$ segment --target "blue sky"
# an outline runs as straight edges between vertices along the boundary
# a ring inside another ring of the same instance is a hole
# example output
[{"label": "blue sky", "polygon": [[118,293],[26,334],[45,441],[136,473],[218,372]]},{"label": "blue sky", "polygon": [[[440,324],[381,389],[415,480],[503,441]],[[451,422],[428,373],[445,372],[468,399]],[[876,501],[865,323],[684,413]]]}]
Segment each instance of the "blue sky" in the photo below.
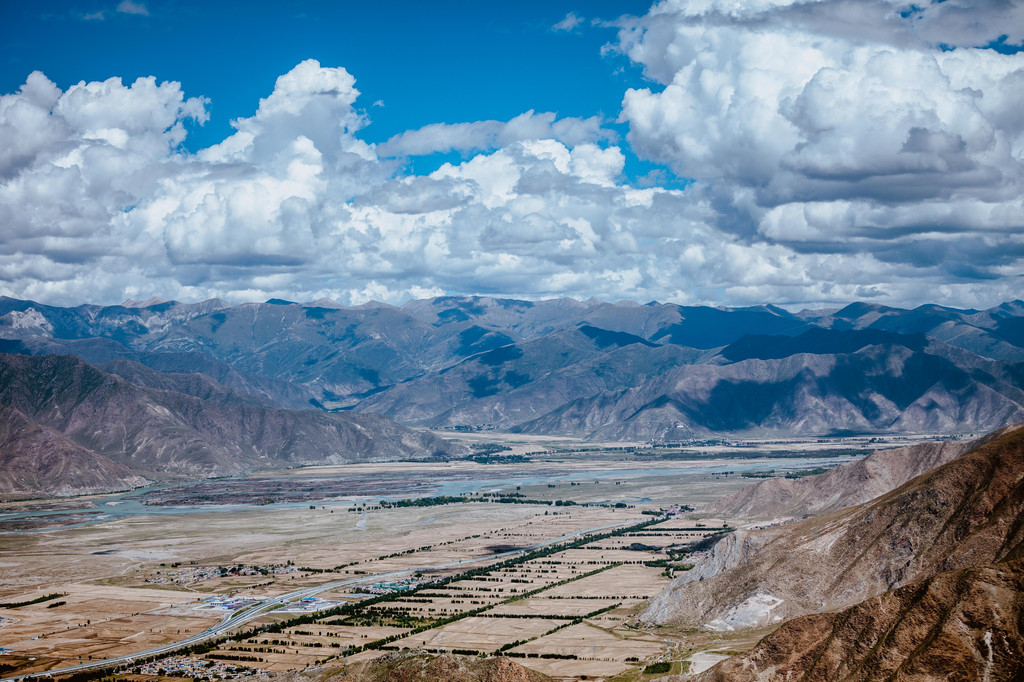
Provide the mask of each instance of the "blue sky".
[{"label": "blue sky", "polygon": [[656,2],[216,2],[136,0],[0,2],[0,294],[58,304],[115,303],[127,298],[336,300],[348,304],[452,294],[657,300],[694,304],[837,307],[856,299],[904,306],[925,303],[981,308],[1024,296],[1024,0],[934,0],[910,5],[902,0],[660,0]]},{"label": "blue sky", "polygon": [[[378,2],[139,2],[146,14],[118,11],[118,2],[5,2],[0,37],[4,44],[0,91],[14,92],[32,70],[40,70],[61,87],[119,76],[127,82],[144,75],[180,82],[186,94],[209,97],[209,122],[192,128],[184,146],[194,151],[229,136],[231,119],[251,115],[256,102],[272,89],[275,79],[304,59],[313,58],[325,65],[343,66],[355,76],[361,96],[358,103],[371,122],[362,135],[367,141],[380,143],[401,132],[437,122],[452,123],[490,119],[507,120],[530,109],[580,117],[600,115],[624,136],[626,127],[615,123],[624,90],[645,84],[641,68],[617,52],[602,55],[602,47],[615,40],[616,28],[603,25],[627,14],[643,15],[651,4],[645,1],[513,2],[383,0]],[[552,29],[571,12],[582,19],[571,31]],[[417,172],[439,164],[439,157],[409,160]],[[629,172],[647,172],[652,167],[629,155]]]}]

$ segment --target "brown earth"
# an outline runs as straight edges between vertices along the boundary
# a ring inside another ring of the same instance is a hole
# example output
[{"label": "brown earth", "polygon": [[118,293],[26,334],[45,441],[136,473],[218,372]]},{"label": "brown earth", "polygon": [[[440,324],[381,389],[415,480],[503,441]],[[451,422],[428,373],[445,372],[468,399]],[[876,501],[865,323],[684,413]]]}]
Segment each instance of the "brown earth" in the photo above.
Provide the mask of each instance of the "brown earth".
[{"label": "brown earth", "polygon": [[[135,384],[119,376],[102,371],[73,356],[28,356],[0,354],[0,406],[7,407],[8,431],[18,426],[10,420],[22,415],[22,429],[43,429],[64,437],[53,457],[70,460],[84,450],[128,469],[132,474],[154,478],[173,476],[202,477],[305,464],[330,464],[401,459],[428,459],[457,452],[460,448],[429,434],[416,432],[378,415],[333,414],[315,410],[291,410],[267,407],[264,402],[233,392],[210,379],[178,378],[165,374],[162,385],[174,384],[178,389],[156,388]],[[8,441],[0,459],[0,480],[11,480],[14,491],[27,493],[45,482],[47,494],[69,489],[81,493],[95,488],[93,477],[80,477],[76,465],[59,460],[49,467],[61,475],[42,475],[31,466],[35,460],[18,447],[38,447],[37,440]],[[128,488],[118,480],[107,490]],[[154,373],[142,367],[137,374]]]},{"label": "brown earth", "polygon": [[867,502],[892,490],[912,479],[944,464],[1017,427],[1013,426],[1001,429],[980,439],[972,441],[922,443],[902,448],[875,451],[861,460],[837,466],[823,474],[797,479],[774,478],[763,480],[704,506],[701,510],[731,518],[772,518],[812,516]]},{"label": "brown earth", "polygon": [[444,654],[434,656],[418,650],[391,653],[371,660],[342,667],[329,667],[315,672],[285,673],[267,676],[270,682],[502,682],[541,682],[552,678],[521,666],[509,659],[504,657],[482,659],[460,655]]},{"label": "brown earth", "polygon": [[1024,676],[1024,560],[946,572],[902,586],[837,613],[816,614],[794,619],[760,641],[751,651],[723,662],[694,678],[703,682],[739,682],[769,680],[844,681],[889,680],[1018,680]]},{"label": "brown earth", "polygon": [[727,535],[715,547],[711,557],[686,573],[653,599],[641,618],[654,623],[672,622],[724,630],[768,625],[806,614],[845,607],[935,573],[1019,558],[1024,546],[1024,432],[1018,428],[866,504],[848,508],[785,526],[750,532],[739,531]]},{"label": "brown earth", "polygon": [[149,483],[146,479],[131,472],[128,467],[78,445],[57,431],[35,423],[17,409],[0,406],[0,473],[0,494],[47,494],[58,495],[87,494],[97,492],[133,488]]}]

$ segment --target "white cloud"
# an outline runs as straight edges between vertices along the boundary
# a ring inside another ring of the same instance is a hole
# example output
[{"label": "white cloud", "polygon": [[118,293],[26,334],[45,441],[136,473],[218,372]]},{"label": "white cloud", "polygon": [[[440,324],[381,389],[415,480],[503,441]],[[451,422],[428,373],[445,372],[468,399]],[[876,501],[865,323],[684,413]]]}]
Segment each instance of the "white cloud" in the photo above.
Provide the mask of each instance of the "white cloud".
[{"label": "white cloud", "polygon": [[571,31],[579,25],[584,22],[583,18],[570,11],[566,15],[564,18],[552,26],[552,30],[557,31]]},{"label": "white cloud", "polygon": [[[717,26],[691,25],[665,4],[659,14],[624,30],[623,47],[653,73],[667,74],[664,88],[630,91],[622,110],[635,149],[698,181],[684,191],[630,186],[621,179],[627,157],[598,119],[564,118],[530,111],[512,120],[428,126],[375,146],[364,141],[355,78],[344,69],[306,60],[279,78],[272,90],[223,142],[191,155],[181,148],[187,121],[206,121],[205,99],[185,97],[179,85],[141,78],[127,87],[118,79],[76,85],[63,92],[38,72],[17,92],[0,99],[0,292],[54,303],[107,302],[150,297],[314,300],[325,296],[346,303],[401,300],[445,292],[720,303],[822,304],[871,297],[895,303],[938,302],[979,307],[1018,296],[1024,253],[1019,165],[1023,156],[1018,62],[980,49],[935,53],[917,48],[848,43],[795,30],[737,27],[729,14]],[[458,149],[469,156],[425,176],[403,175],[397,157]]]},{"label": "white cloud", "polygon": [[543,139],[557,140],[571,146],[586,142],[613,140],[617,137],[615,132],[602,127],[602,120],[597,116],[584,119],[573,117],[558,119],[556,114],[551,112],[536,113],[530,110],[506,122],[492,120],[452,124],[431,124],[422,128],[401,133],[378,146],[377,151],[382,156],[411,156],[453,151],[468,152],[490,151],[520,141]]},{"label": "white cloud", "polygon": [[[666,164],[680,177],[696,179],[716,210],[715,224],[747,241],[784,245],[803,255],[805,268],[813,264],[812,255],[859,254],[922,278],[945,275],[955,290],[1012,292],[1018,284],[998,274],[1020,266],[1024,169],[1024,53],[1008,55],[977,47],[1009,32],[1011,40],[1020,40],[1024,16],[1019,3],[980,4],[956,0],[919,7],[883,0],[788,1],[669,0],[657,4],[647,16],[622,23],[619,48],[662,86],[627,90],[620,119],[631,128],[627,139],[641,156]],[[955,253],[958,243],[973,257],[971,267],[964,267]],[[827,271],[811,269],[810,276],[823,278]]]},{"label": "white cloud", "polygon": [[144,3],[138,3],[131,0],[122,0],[117,7],[117,12],[122,13],[135,15],[148,16],[149,12]]},{"label": "white cloud", "polygon": [[18,93],[0,97],[0,228],[5,254],[44,254],[56,263],[86,262],[100,254],[117,252],[125,246],[117,232],[126,210],[152,197],[162,179],[180,172],[178,146],[186,134],[182,123],[189,118],[203,123],[207,116],[202,98],[185,98],[177,83],[156,83],[154,78],[141,78],[126,88],[119,79],[74,85],[63,93],[43,75],[35,71]]}]

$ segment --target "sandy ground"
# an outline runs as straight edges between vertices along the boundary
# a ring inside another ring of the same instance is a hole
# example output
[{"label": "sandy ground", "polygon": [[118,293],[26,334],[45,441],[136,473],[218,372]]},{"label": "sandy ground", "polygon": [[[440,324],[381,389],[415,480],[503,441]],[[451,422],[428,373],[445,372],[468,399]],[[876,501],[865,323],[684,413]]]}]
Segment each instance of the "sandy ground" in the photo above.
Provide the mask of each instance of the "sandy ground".
[{"label": "sandy ground", "polygon": [[564,629],[513,649],[513,652],[573,654],[582,659],[588,659],[612,661],[622,661],[630,657],[646,658],[664,652],[664,645],[653,637],[640,635],[629,638],[594,626],[585,622]]},{"label": "sandy ground", "polygon": [[397,646],[410,648],[421,647],[456,649],[467,649],[491,653],[506,643],[537,637],[557,626],[560,621],[538,618],[495,618],[469,617],[446,626],[414,635],[395,642]]},{"label": "sandy ground", "polygon": [[[351,512],[344,504],[318,504],[313,508],[255,507],[234,511],[198,507],[192,513],[131,516],[79,527],[0,536],[0,602],[26,601],[55,591],[66,595],[52,601],[0,611],[0,646],[16,650],[0,661],[23,672],[43,670],[83,660],[111,657],[178,640],[211,626],[224,612],[195,609],[200,600],[216,594],[263,598],[318,584],[377,573],[448,564],[456,566],[427,574],[449,574],[460,570],[460,564],[515,547],[526,547],[587,528],[649,519],[641,510],[719,497],[752,481],[723,473],[738,460],[721,459],[722,472],[693,475],[687,469],[709,463],[678,461],[638,464],[607,453],[591,461],[581,458],[524,465],[444,464],[440,466],[508,480],[494,489],[515,492],[515,477],[547,466],[552,482],[520,485],[518,492],[530,498],[628,502],[637,508],[573,507],[480,503]],[[492,650],[518,640],[538,638],[515,649],[522,653],[573,653],[584,661],[520,658],[521,663],[559,678],[612,676],[636,664],[625,661],[664,654],[664,637],[632,631],[624,625],[643,601],[669,583],[660,570],[640,563],[666,557],[658,548],[691,540],[703,533],[695,520],[673,520],[631,537],[611,538],[429,592],[438,596],[396,601],[420,616],[436,617],[494,605],[486,617],[472,617],[395,642],[401,646]],[[259,668],[277,670],[300,668],[336,654],[339,650],[407,631],[385,625],[315,625],[297,627],[275,637],[286,644],[261,644]],[[181,585],[146,582],[190,566],[270,565],[287,563],[296,570],[284,574],[228,577]],[[437,468],[438,464],[393,463],[355,466],[382,476],[416,467]],[[324,467],[274,474],[294,477],[341,475],[353,467]],[[620,608],[548,635],[543,634],[560,624],[616,603]],[[327,599],[354,599],[369,586],[362,585],[319,595]],[[563,585],[554,584],[620,561],[624,564]],[[538,595],[501,604],[516,595],[550,586]],[[234,643],[224,650],[239,653],[252,643]],[[718,520],[702,519],[707,530],[722,523]],[[301,571],[304,566],[328,572]],[[647,547],[627,549],[636,542]]]},{"label": "sandy ground", "polygon": [[[358,528],[362,515],[342,511],[254,509],[243,514],[210,512],[158,517],[136,516],[90,526],[43,533],[8,536],[0,549],[0,602],[24,601],[53,592],[67,593],[59,599],[0,612],[0,647],[15,649],[3,662],[35,670],[55,667],[57,663],[113,656],[184,638],[189,633],[204,629],[224,614],[190,608],[212,594],[240,594],[258,598],[357,575],[469,560],[492,555],[496,548],[530,545],[587,528],[643,518],[636,511],[577,507],[554,514],[549,508],[526,505],[477,504],[370,511],[365,516],[367,522]],[[171,562],[202,565],[265,564],[292,562],[297,566],[331,567],[350,562],[359,562],[339,573],[310,573],[299,571],[281,575],[220,578],[189,585],[153,585],[144,581],[170,569]],[[297,663],[298,651],[274,661]],[[496,601],[514,593],[486,595]],[[46,608],[55,601],[65,602],[57,608]],[[451,603],[437,607],[458,610]],[[345,637],[343,644],[361,643]]]},{"label": "sandy ground", "polygon": [[690,674],[696,674],[702,672],[712,667],[719,662],[730,657],[726,655],[703,652],[694,653],[690,658]]},{"label": "sandy ground", "polygon": [[588,680],[601,680],[620,673],[628,669],[630,665],[614,661],[567,660],[524,658],[515,658],[517,663],[547,675],[557,680],[578,680],[586,674]]}]

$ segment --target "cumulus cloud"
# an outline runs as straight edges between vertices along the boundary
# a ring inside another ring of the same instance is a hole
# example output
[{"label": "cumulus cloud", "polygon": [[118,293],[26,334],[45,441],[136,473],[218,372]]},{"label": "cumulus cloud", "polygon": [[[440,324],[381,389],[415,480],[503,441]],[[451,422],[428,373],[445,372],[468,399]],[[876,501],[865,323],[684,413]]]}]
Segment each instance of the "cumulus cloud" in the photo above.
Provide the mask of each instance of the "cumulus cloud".
[{"label": "cumulus cloud", "polygon": [[617,136],[614,130],[603,128],[601,118],[597,116],[586,118],[571,117],[558,119],[556,114],[551,112],[536,113],[530,110],[506,122],[492,120],[452,124],[437,123],[396,135],[377,147],[377,151],[383,156],[411,156],[453,151],[466,152],[490,151],[518,141],[538,139],[554,139],[571,146],[581,143],[614,140]]},{"label": "cumulus cloud", "polygon": [[[29,281],[38,277],[36,256],[56,264],[74,264],[86,270],[96,258],[125,251],[127,246],[118,231],[127,211],[157,194],[162,181],[181,172],[179,146],[185,135],[184,121],[204,122],[207,117],[203,98],[185,98],[177,83],[157,84],[154,78],[140,78],[127,87],[116,77],[103,82],[79,83],[62,93],[53,83],[35,71],[17,93],[0,97],[0,236],[7,259],[7,272],[16,279],[20,276],[12,270],[23,257]],[[64,268],[54,267],[55,274],[68,272]]]},{"label": "cumulus cloud", "polygon": [[[640,155],[668,166],[679,176],[697,180],[715,208],[718,227],[747,241],[784,245],[801,254],[863,253],[888,264],[943,271],[956,285],[983,287],[982,280],[1000,280],[1000,269],[1020,264],[1021,188],[1024,183],[1024,126],[1018,113],[1024,106],[1024,53],[1001,54],[983,46],[1010,32],[1009,41],[1020,41],[1024,27],[1024,4],[953,1],[916,6],[887,0],[765,0],[737,3],[726,0],[667,0],[654,6],[647,16],[622,22],[619,47],[661,86],[632,89],[625,94],[620,121],[629,125],[628,140]],[[975,267],[963,269],[956,255],[957,243],[969,244]],[[1012,291],[1017,282],[1004,280],[1003,291]]]},{"label": "cumulus cloud", "polygon": [[[627,155],[599,118],[579,119],[529,111],[512,120],[429,125],[375,146],[360,137],[366,124],[354,78],[346,69],[306,60],[278,78],[273,88],[222,142],[191,154],[181,147],[189,124],[207,120],[205,99],[185,96],[178,84],[144,77],[127,86],[117,78],[60,89],[38,72],[17,91],[0,99],[0,292],[55,303],[116,302],[125,298],[334,299],[348,303],[459,293],[676,301],[688,303],[821,305],[871,297],[893,303],[937,302],[977,307],[1019,296],[1024,247],[1019,166],[1023,157],[1018,58],[972,48],[943,51],[886,43],[848,42],[766,14],[798,11],[800,6],[765,3],[757,16],[737,15],[730,5],[707,0],[702,6],[662,4],[622,29],[621,47],[663,85],[626,93],[622,112],[634,150],[697,182],[683,190],[659,188],[655,171],[641,188],[622,179]],[[454,149],[466,156],[427,175],[404,174],[402,157]]]}]

